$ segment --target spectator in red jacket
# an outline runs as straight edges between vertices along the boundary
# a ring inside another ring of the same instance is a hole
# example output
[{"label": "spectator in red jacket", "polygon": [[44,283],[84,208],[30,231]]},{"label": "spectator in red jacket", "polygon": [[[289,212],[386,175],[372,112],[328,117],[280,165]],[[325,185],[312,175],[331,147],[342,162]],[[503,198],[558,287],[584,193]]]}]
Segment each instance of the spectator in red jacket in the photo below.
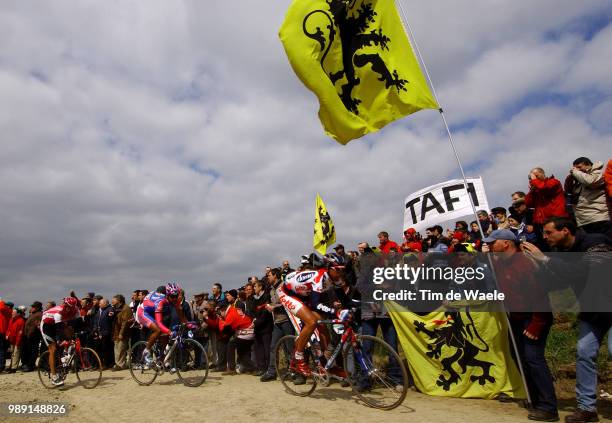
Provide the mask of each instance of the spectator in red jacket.
[{"label": "spectator in red jacket", "polygon": [[422,243],[417,239],[416,234],[416,230],[413,228],[409,228],[404,231],[404,236],[405,240],[401,246],[401,250],[403,253],[414,252],[422,252]]},{"label": "spectator in red jacket", "polygon": [[388,254],[391,248],[395,248],[397,250],[395,251],[400,251],[400,247],[396,242],[389,240],[389,236],[388,232],[384,231],[381,231],[378,235],[378,236],[380,243],[379,247],[380,251],[384,254]]},{"label": "spectator in red jacket", "polygon": [[560,181],[553,176],[546,177],[544,170],[538,167],[531,170],[528,176],[530,189],[525,198],[527,208],[534,208],[534,216],[533,220],[536,225],[542,225],[549,217],[567,217],[568,214],[566,210],[564,192]]},{"label": "spectator in red jacket", "polygon": [[238,369],[242,374],[254,371],[254,365],[251,360],[250,355],[255,336],[254,327],[252,320],[245,312],[245,304],[241,302],[236,304],[234,307],[226,305],[219,320],[219,330],[223,333],[229,332],[233,334],[227,346],[227,371],[221,375],[233,375],[237,373],[236,364],[236,351],[238,356]]},{"label": "spectator in red jacket", "polygon": [[24,328],[26,319],[25,318],[25,313],[26,309],[25,306],[20,306],[13,310],[13,316],[8,327],[6,338],[8,342],[12,347],[12,356],[11,365],[7,372],[13,373],[17,371],[20,360],[20,355],[23,337]]},{"label": "spectator in red jacket", "polygon": [[6,359],[5,354],[8,347],[6,336],[8,329],[12,316],[12,312],[13,304],[9,302],[4,302],[0,297],[0,372],[5,370],[5,361]]}]

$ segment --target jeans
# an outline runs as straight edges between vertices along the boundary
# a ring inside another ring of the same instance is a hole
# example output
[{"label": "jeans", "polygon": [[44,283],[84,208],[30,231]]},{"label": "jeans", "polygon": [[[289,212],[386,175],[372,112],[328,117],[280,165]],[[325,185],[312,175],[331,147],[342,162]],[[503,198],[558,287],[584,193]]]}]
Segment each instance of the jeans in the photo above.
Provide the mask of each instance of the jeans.
[{"label": "jeans", "polygon": [[218,335],[216,339],[217,363],[217,369],[227,369],[228,361],[227,351],[228,347],[228,339],[224,336]]},{"label": "jeans", "polygon": [[290,321],[286,319],[286,321],[279,323],[275,323],[273,329],[272,336],[270,344],[270,348],[269,361],[267,373],[275,375],[276,373],[276,346],[278,342],[283,336],[288,335],[295,335],[295,331]]},{"label": "jeans", "polygon": [[272,332],[267,332],[263,333],[256,333],[255,336],[254,350],[255,354],[255,360],[256,366],[258,371],[264,371],[267,369],[270,358],[270,348],[272,336]]},{"label": "jeans", "polygon": [[[604,336],[609,327],[599,326],[583,320],[579,320],[579,331],[577,347],[576,368],[576,390],[577,404],[578,408],[588,411],[596,412],[597,387],[597,357],[600,346]],[[608,346],[610,347],[610,341]]]},{"label": "jeans", "polygon": [[[380,326],[383,336],[384,341],[388,343],[392,347],[394,351],[398,352],[397,338],[397,334],[392,322],[391,318],[374,318],[372,319],[362,320],[361,333],[364,335],[376,336],[379,325]],[[389,375],[396,383],[402,383],[403,378],[400,365],[394,357],[389,357],[389,365],[390,371]],[[371,356],[372,348],[373,346],[371,341],[366,341],[361,343],[363,351],[366,355]]]},{"label": "jeans", "polygon": [[557,401],[552,377],[544,355],[550,326],[544,328],[537,341],[526,337],[523,332],[530,323],[530,318],[523,321],[512,321],[512,329],[516,342],[521,362],[523,366],[528,389],[531,397],[533,407],[537,409],[552,413],[557,413]]},{"label": "jeans", "polygon": [[608,361],[612,361],[612,326],[609,331],[608,329]]},{"label": "jeans", "polygon": [[228,342],[227,353],[227,364],[228,370],[235,370],[236,366],[236,351],[238,357],[237,361],[242,372],[252,371],[254,366],[251,360],[251,348],[254,341],[234,337]]}]

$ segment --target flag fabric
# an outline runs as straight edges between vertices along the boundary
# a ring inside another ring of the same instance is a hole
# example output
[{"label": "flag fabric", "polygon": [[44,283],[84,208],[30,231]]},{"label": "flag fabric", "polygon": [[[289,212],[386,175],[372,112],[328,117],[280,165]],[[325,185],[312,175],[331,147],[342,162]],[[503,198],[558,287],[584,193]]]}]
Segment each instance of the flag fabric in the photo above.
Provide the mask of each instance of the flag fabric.
[{"label": "flag fabric", "polygon": [[333,222],[328,212],[325,204],[319,194],[317,193],[315,209],[315,218],[314,229],[313,246],[314,250],[318,251],[322,255],[326,253],[328,246],[332,245],[336,240],[336,235]]},{"label": "flag fabric", "polygon": [[319,116],[327,134],[342,144],[371,132],[376,131],[393,121],[422,109],[439,109],[438,105],[427,84],[401,22],[393,0],[294,0],[290,6],[280,30],[279,35],[293,69],[305,85],[317,95],[320,103]]},{"label": "flag fabric", "polygon": [[393,302],[385,302],[397,332],[398,337],[405,354],[417,388],[422,392],[430,395],[455,397],[492,399],[503,393],[515,398],[525,398],[526,394],[518,368],[511,356],[507,322],[503,314],[498,312],[486,312],[484,308],[468,307],[453,311],[436,311],[423,316],[411,312]]}]

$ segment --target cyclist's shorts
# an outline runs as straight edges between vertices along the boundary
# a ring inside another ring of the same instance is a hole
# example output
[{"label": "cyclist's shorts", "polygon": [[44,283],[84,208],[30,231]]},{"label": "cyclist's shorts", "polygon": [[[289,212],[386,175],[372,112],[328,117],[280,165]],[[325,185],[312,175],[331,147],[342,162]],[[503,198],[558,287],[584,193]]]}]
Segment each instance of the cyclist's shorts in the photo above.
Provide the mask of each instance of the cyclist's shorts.
[{"label": "cyclist's shorts", "polygon": [[60,340],[64,331],[64,325],[61,323],[44,323],[41,321],[40,329],[42,336],[43,341],[47,347],[50,343],[54,343]]},{"label": "cyclist's shorts", "polygon": [[306,305],[299,299],[293,296],[289,295],[284,291],[282,286],[277,289],[277,293],[279,298],[280,303],[285,307],[285,309],[295,316],[296,316],[300,309]]},{"label": "cyclist's shorts", "polygon": [[139,307],[137,310],[136,317],[136,321],[145,328],[150,328],[151,326],[156,324],[154,318],[145,312],[144,308]]}]

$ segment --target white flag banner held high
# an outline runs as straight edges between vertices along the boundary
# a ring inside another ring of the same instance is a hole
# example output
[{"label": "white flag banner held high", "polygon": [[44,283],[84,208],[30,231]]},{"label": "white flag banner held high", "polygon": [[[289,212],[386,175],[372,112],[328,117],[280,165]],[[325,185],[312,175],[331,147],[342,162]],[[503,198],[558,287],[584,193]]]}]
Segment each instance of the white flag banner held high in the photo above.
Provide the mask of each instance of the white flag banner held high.
[{"label": "white flag banner held high", "polygon": [[454,219],[473,214],[473,210],[470,201],[470,195],[476,209],[489,210],[483,183],[481,178],[467,178],[468,187],[466,191],[463,179],[452,180],[437,184],[423,189],[408,196],[405,201],[404,222],[403,231],[411,227],[418,231],[423,231],[427,228]]}]

